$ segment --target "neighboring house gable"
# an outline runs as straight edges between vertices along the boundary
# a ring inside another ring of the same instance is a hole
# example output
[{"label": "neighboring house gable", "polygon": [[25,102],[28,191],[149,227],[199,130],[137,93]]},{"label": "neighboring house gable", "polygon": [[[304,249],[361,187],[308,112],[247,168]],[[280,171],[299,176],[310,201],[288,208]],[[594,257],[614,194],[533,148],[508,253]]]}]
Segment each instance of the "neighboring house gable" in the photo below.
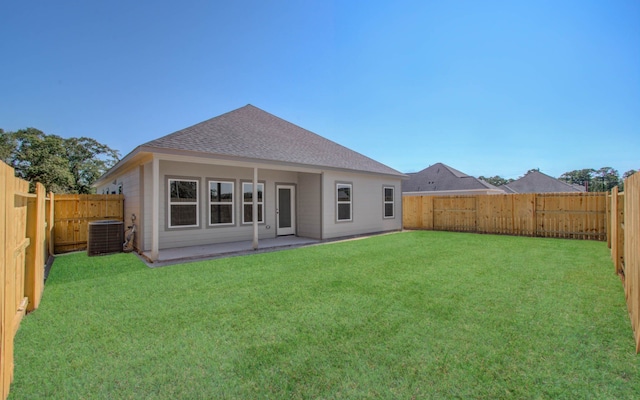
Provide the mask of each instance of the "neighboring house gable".
[{"label": "neighboring house gable", "polygon": [[503,193],[502,191],[487,182],[464,173],[448,166],[442,163],[436,163],[416,173],[411,173],[408,180],[403,181],[402,186],[403,194],[475,194],[482,194]]},{"label": "neighboring house gable", "polygon": [[529,172],[524,176],[510,183],[500,186],[506,193],[553,193],[576,192],[585,192],[585,188],[578,185],[573,185],[559,180],[535,170]]},{"label": "neighboring house gable", "polygon": [[[238,241],[267,238],[290,234],[321,239],[397,230],[402,228],[401,182],[407,176],[383,164],[248,104],[238,109],[140,145],[96,182],[98,193],[120,186],[125,197],[125,215],[137,214],[138,220],[137,249],[155,260],[160,249]],[[253,193],[254,181],[258,191],[254,202]],[[252,222],[257,211],[257,225]]]}]

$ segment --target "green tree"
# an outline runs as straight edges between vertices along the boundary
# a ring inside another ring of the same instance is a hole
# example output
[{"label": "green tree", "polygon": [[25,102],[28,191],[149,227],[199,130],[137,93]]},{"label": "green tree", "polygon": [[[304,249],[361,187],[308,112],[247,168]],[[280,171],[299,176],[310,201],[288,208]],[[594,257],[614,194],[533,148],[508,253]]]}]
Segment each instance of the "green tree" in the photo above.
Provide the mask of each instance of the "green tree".
[{"label": "green tree", "polygon": [[64,140],[56,135],[46,135],[41,131],[34,128],[26,128],[13,133],[13,138],[15,142],[15,148],[10,158],[10,163],[15,169],[16,175],[32,183],[39,182],[43,184],[47,190],[62,193],[67,192],[72,179],[65,155]]},{"label": "green tree", "polygon": [[47,191],[52,191],[56,193],[92,193],[92,183],[119,159],[119,152],[86,137],[65,139],[56,135],[48,135],[36,128],[27,128],[13,132],[6,132],[0,129],[0,158],[15,169],[16,175],[31,182],[32,186],[37,182],[43,183]]},{"label": "green tree", "polygon": [[591,189],[591,185],[594,174],[597,170],[589,168],[590,169],[583,169],[566,172],[559,177],[559,179],[568,183],[578,185],[584,186],[588,191],[592,191]]},{"label": "green tree", "polygon": [[98,142],[94,139],[85,137],[65,139],[66,157],[68,161],[70,171],[73,178],[73,182],[70,188],[72,192],[81,193],[91,193],[92,189],[91,185],[107,170],[113,166],[119,159],[119,152],[108,147]]},{"label": "green tree", "polygon": [[625,179],[631,176],[637,172],[639,171],[635,170],[634,168],[623,173],[622,178]]},{"label": "green tree", "polygon": [[500,186],[514,181],[514,179],[509,178],[509,179],[501,177],[497,175],[492,177],[488,177],[480,176],[478,179],[482,180],[492,185],[496,186]]},{"label": "green tree", "polygon": [[610,167],[603,167],[596,171],[595,172],[592,181],[593,190],[589,191],[600,192],[606,192],[610,191],[614,187],[620,185],[620,180],[618,171]]},{"label": "green tree", "polygon": [[15,136],[10,132],[6,132],[2,129],[0,129],[0,160],[7,164],[11,164],[11,157],[16,146]]}]

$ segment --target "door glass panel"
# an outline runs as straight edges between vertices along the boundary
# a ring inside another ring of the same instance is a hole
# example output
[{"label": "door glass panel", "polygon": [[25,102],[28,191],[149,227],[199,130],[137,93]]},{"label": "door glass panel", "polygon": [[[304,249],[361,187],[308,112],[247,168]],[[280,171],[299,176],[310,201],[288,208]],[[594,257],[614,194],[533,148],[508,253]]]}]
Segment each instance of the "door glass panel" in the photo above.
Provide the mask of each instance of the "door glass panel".
[{"label": "door glass panel", "polygon": [[291,215],[291,193],[290,189],[278,188],[278,194],[279,224],[279,228],[289,228],[292,226]]}]

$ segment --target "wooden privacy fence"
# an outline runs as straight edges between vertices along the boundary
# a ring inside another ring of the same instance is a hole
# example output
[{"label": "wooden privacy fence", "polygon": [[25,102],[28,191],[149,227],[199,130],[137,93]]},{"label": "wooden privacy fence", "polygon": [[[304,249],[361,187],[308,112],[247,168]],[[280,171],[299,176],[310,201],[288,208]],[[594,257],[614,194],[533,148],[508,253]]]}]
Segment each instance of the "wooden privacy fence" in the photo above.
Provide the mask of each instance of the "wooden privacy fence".
[{"label": "wooden privacy fence", "polygon": [[7,398],[13,375],[13,346],[15,334],[25,313],[38,307],[44,288],[44,274],[45,264],[51,254],[51,231],[53,216],[52,194],[47,198],[43,184],[36,184],[36,194],[29,194],[29,183],[15,177],[14,169],[0,161],[0,242],[4,245],[0,246],[0,285],[2,289],[0,297],[0,394],[2,399]]},{"label": "wooden privacy fence", "polygon": [[88,226],[91,221],[102,220],[115,220],[124,221],[124,195],[91,195],[65,194],[55,196],[54,244],[56,254],[87,249],[88,237]]},{"label": "wooden privacy fence", "polygon": [[640,352],[640,172],[624,180],[624,193],[620,194],[616,187],[611,193],[611,239],[609,243],[616,273],[620,275],[623,283],[626,301],[636,344],[636,352]]},{"label": "wooden privacy fence", "polygon": [[403,228],[408,229],[420,229],[528,236],[600,240],[604,241],[607,237],[607,193],[543,193],[537,194],[475,195],[447,196],[403,196]]}]

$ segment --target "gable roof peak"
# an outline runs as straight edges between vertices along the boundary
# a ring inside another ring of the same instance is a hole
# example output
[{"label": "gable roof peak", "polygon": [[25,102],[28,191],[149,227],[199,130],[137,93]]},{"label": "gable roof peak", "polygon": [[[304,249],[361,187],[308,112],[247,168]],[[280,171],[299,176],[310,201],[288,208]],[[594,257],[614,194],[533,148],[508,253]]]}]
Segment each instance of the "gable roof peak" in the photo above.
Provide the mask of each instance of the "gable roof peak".
[{"label": "gable roof peak", "polygon": [[455,176],[459,178],[466,177],[470,176],[466,174],[447,165],[443,163],[437,162],[425,168],[416,174],[431,173],[438,173],[442,170],[442,172],[447,171]]},{"label": "gable roof peak", "polygon": [[575,186],[550,176],[537,170],[530,170],[523,176],[516,180],[502,186],[499,188],[515,193],[542,193],[565,192],[583,192],[584,188]]},{"label": "gable roof peak", "polygon": [[403,182],[403,192],[416,192],[431,191],[454,190],[471,190],[496,189],[496,187],[484,181],[453,168],[443,163],[439,162],[433,164],[417,173],[409,174],[409,180]]}]

